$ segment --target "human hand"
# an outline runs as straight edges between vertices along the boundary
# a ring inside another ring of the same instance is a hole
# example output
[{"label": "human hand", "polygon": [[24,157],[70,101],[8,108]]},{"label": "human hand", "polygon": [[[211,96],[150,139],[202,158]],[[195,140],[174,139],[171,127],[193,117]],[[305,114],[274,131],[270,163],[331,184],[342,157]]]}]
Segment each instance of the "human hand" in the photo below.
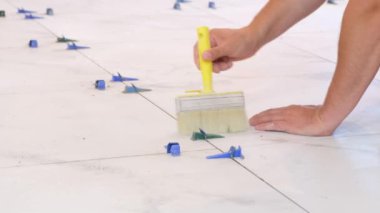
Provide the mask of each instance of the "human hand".
[{"label": "human hand", "polygon": [[[203,59],[209,61],[213,61],[213,71],[217,73],[228,69],[232,67],[234,61],[242,60],[252,56],[255,52],[259,49],[255,38],[249,30],[245,28],[239,29],[214,29],[210,30],[211,49],[203,53]],[[197,42],[194,46],[194,61],[199,70],[199,62],[198,47]]]},{"label": "human hand", "polygon": [[321,118],[321,106],[310,106],[292,105],[285,107],[271,109],[264,111],[251,117],[249,122],[251,126],[254,126],[256,130],[272,131],[276,131],[285,132],[293,134],[313,136],[328,136],[332,134],[335,129],[336,129],[337,125],[332,125],[326,121]]}]

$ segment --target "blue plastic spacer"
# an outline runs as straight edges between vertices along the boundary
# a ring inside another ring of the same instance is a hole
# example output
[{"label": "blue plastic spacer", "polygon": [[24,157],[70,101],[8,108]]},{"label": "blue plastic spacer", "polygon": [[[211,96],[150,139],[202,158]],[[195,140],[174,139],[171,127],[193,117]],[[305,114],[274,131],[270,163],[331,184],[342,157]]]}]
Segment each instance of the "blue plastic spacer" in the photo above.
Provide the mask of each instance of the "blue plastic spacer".
[{"label": "blue plastic spacer", "polygon": [[122,82],[123,81],[123,77],[119,75],[113,75],[112,77],[112,81],[118,82]]},{"label": "blue plastic spacer", "polygon": [[106,88],[106,84],[104,80],[96,80],[95,84],[95,88],[101,90],[105,90]]},{"label": "blue plastic spacer", "polygon": [[172,145],[171,148],[170,152],[172,156],[180,156],[181,153],[179,144],[177,145]]},{"label": "blue plastic spacer", "polygon": [[215,155],[207,156],[207,159],[211,159],[228,158],[234,158],[239,157],[243,159],[245,157],[242,155],[242,151],[240,146],[237,147],[239,148],[237,148],[233,146],[231,146],[228,152],[217,154]]},{"label": "blue plastic spacer", "polygon": [[31,13],[35,13],[35,11],[27,10],[26,10],[23,8],[18,8],[17,12],[22,14]]},{"label": "blue plastic spacer", "polygon": [[54,12],[52,8],[47,8],[46,11],[46,15],[53,16],[54,14]]},{"label": "blue plastic spacer", "polygon": [[44,18],[39,16],[35,16],[32,14],[26,14],[25,17],[25,19],[30,20],[38,19],[42,19]]},{"label": "blue plastic spacer", "polygon": [[138,93],[139,91],[139,89],[137,87],[133,86],[126,86],[124,92],[125,93]]},{"label": "blue plastic spacer", "polygon": [[173,7],[174,10],[181,10],[181,6],[179,2],[175,2],[174,6]]},{"label": "blue plastic spacer", "polygon": [[240,158],[244,158],[244,156],[242,154],[242,150],[240,146],[239,145],[237,149],[233,146],[231,146],[229,152],[231,154],[232,158],[238,157]]},{"label": "blue plastic spacer", "polygon": [[214,1],[209,1],[208,6],[208,8],[212,9],[216,9],[216,6]]},{"label": "blue plastic spacer", "polygon": [[134,84],[130,84],[133,86],[126,86],[124,91],[122,92],[127,93],[133,93],[146,92],[153,91],[150,89],[136,87]]},{"label": "blue plastic spacer", "polygon": [[87,49],[91,47],[83,46],[79,46],[74,43],[69,43],[67,47],[67,50],[74,50],[83,49]]},{"label": "blue plastic spacer", "polygon": [[74,43],[70,43],[67,45],[67,49],[70,50],[77,50],[78,48],[78,46]]},{"label": "blue plastic spacer", "polygon": [[29,41],[29,47],[32,48],[38,48],[38,41],[33,39]]},{"label": "blue plastic spacer", "polygon": [[118,82],[129,81],[136,81],[140,80],[138,78],[126,77],[122,76],[119,72],[117,75],[113,75],[112,77],[112,81]]},{"label": "blue plastic spacer", "polygon": [[171,142],[169,143],[165,146],[166,150],[167,153],[172,155],[173,156],[179,156],[181,153],[180,147],[179,143],[175,142]]}]

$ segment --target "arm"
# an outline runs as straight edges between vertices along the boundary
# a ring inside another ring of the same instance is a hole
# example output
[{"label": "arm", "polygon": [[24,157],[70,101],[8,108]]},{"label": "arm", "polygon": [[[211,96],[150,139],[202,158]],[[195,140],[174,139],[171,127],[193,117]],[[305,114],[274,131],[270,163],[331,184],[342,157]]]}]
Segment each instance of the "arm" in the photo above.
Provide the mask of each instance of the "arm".
[{"label": "arm", "polygon": [[[214,62],[214,71],[219,72],[230,68],[234,61],[242,60],[253,56],[258,49],[280,35],[296,23],[317,9],[320,5],[324,3],[324,0],[270,0],[268,4],[262,9],[248,26],[238,29],[215,29],[211,30],[211,43],[212,47],[209,51],[205,52],[203,56],[205,60],[209,60]],[[197,66],[199,67],[197,45],[194,45],[194,59]]]},{"label": "arm", "polygon": [[380,0],[369,0],[365,1],[357,0],[351,0],[346,9],[343,19],[339,44],[338,61],[335,73],[324,102],[323,106],[292,106],[281,108],[268,110],[252,117],[250,122],[256,129],[263,130],[273,130],[305,135],[331,135],[337,127],[354,108],[374,77],[379,68],[380,64]]},{"label": "arm", "polygon": [[326,0],[270,0],[268,4],[266,5],[246,28],[251,33],[252,37],[257,36],[260,38],[260,46],[264,45],[277,37],[283,33],[299,21],[309,15],[321,6]]},{"label": "arm", "polygon": [[355,0],[351,0],[347,7],[343,20],[339,45],[338,60],[336,70],[323,105],[321,108],[321,119],[329,121],[328,125],[335,129],[354,108],[357,104],[365,91],[376,74],[380,65],[380,0],[369,0],[365,1]]}]

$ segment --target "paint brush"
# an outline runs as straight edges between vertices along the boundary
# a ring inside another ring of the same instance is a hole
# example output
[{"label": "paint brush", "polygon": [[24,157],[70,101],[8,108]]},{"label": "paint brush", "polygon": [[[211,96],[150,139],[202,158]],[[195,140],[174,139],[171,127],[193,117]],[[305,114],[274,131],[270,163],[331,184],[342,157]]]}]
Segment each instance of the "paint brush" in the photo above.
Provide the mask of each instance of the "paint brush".
[{"label": "paint brush", "polygon": [[198,51],[201,74],[202,74],[203,90],[202,90],[195,94],[189,94],[176,97],[177,122],[179,134],[188,135],[200,128],[208,132],[219,133],[246,131],[248,127],[248,123],[245,111],[244,93],[240,92],[233,92],[215,93],[213,89],[212,75],[213,65],[211,61],[205,61],[202,56],[204,52],[211,48],[209,31],[207,27],[200,27],[197,29],[198,39]]}]

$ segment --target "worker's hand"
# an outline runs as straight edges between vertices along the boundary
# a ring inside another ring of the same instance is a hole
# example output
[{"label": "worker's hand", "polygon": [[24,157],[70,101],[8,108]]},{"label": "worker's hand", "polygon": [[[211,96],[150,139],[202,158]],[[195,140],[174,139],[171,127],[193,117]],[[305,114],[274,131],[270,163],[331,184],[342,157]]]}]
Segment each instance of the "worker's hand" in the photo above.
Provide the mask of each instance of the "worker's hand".
[{"label": "worker's hand", "polygon": [[[228,69],[232,67],[234,61],[245,59],[252,56],[255,52],[259,49],[254,35],[245,28],[239,29],[214,29],[210,30],[211,49],[203,53],[203,59],[209,61],[213,61],[213,71],[217,73]],[[197,42],[194,46],[194,59],[195,63],[199,69],[198,44],[197,46]]]},{"label": "worker's hand", "polygon": [[293,134],[315,136],[326,136],[331,135],[337,126],[338,125],[331,125],[326,121],[321,118],[320,112],[321,106],[309,106],[291,105],[291,106],[279,108],[271,109],[267,110],[255,115],[249,119],[250,125],[256,127],[254,128],[258,130],[271,131],[278,131],[285,132]]}]

